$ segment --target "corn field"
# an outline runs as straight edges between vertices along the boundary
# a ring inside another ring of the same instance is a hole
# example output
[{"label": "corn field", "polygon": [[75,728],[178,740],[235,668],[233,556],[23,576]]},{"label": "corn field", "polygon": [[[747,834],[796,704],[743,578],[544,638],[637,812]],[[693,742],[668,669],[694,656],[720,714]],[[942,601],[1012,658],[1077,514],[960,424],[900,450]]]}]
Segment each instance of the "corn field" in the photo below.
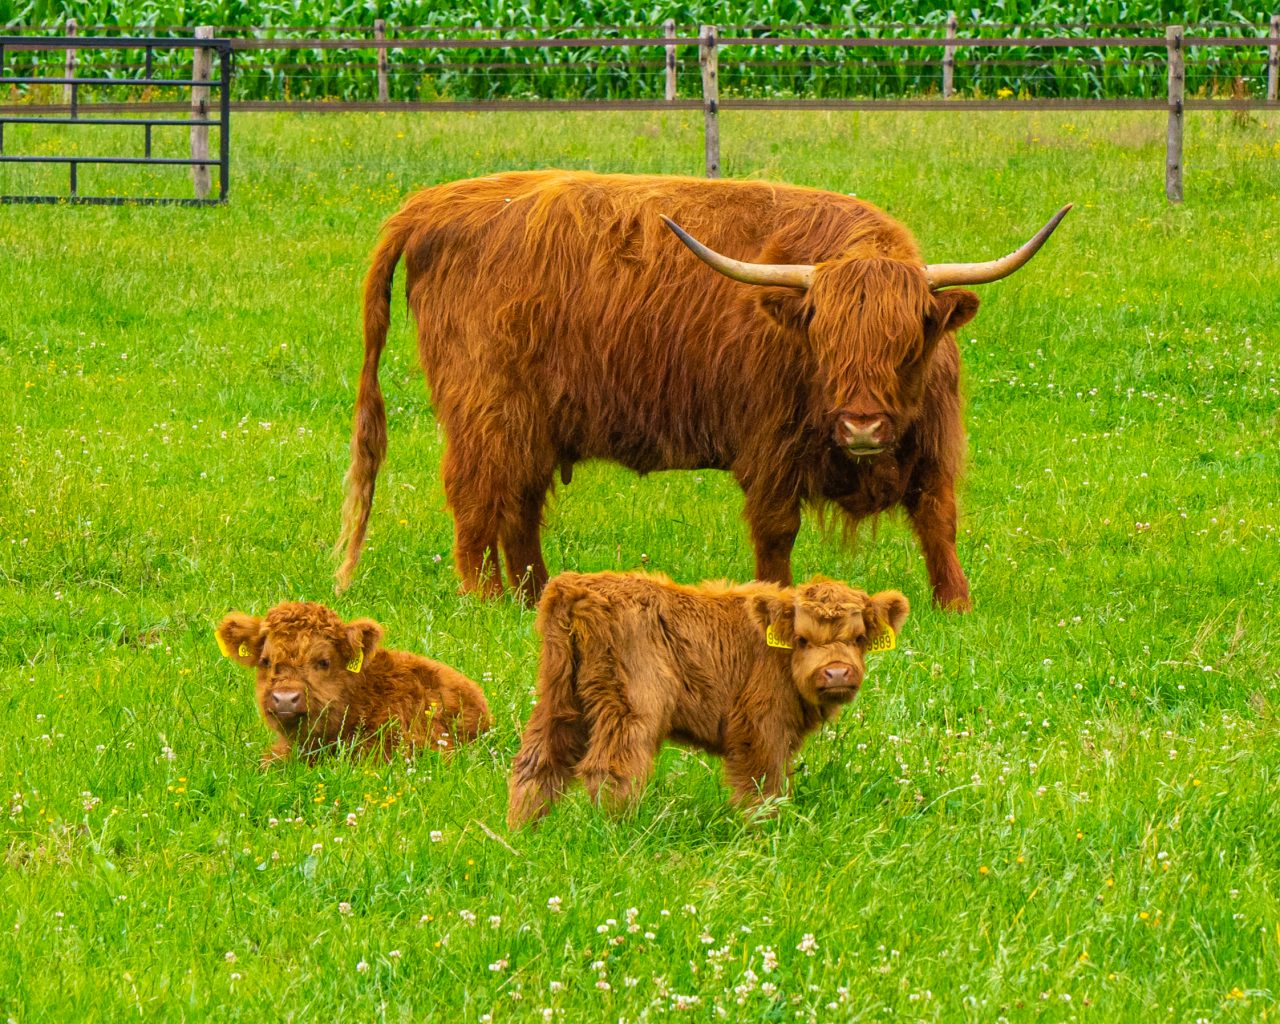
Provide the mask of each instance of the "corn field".
[{"label": "corn field", "polygon": [[[46,0],[0,0],[0,20],[11,33],[61,36],[68,18],[75,18],[81,34],[189,36],[195,24],[215,25],[219,36],[329,40],[371,38],[375,18],[385,19],[388,38],[494,40],[495,46],[433,49],[392,47],[388,52],[390,99],[416,101],[531,99],[661,99],[665,91],[665,52],[662,46],[502,47],[501,40],[658,37],[670,17],[680,38],[696,37],[699,24],[717,24],[722,37],[751,39],[720,50],[720,89],[724,96],[794,98],[877,98],[928,96],[940,91],[943,46],[894,46],[891,39],[944,37],[948,12],[898,3],[807,4],[793,0],[660,4],[645,8],[600,0],[569,4],[557,0],[508,6],[494,2],[443,8],[416,0],[397,0],[377,6],[314,2],[303,4],[50,2]],[[1220,4],[1108,3],[1008,3],[956,13],[960,38],[1028,38],[1027,46],[955,50],[955,94],[975,98],[1147,98],[1165,95],[1165,45],[1037,48],[1034,37],[1161,37],[1168,22],[1188,25],[1188,36],[1265,36],[1271,12]],[[368,100],[376,98],[376,50],[307,48],[238,51],[233,98],[245,100]],[[1267,50],[1263,47],[1187,49],[1187,95],[1195,97],[1259,97],[1265,93]],[[80,74],[121,79],[121,86],[96,91],[118,99],[132,92],[127,80],[143,76],[142,51],[81,53]],[[7,74],[59,75],[63,53],[9,53],[5,66]],[[678,95],[701,95],[697,46],[688,43],[677,50]],[[883,45],[850,48],[772,43],[769,38],[883,38]],[[175,78],[189,52],[157,54],[157,68],[170,67]],[[47,99],[48,87],[14,88],[8,101]]]}]

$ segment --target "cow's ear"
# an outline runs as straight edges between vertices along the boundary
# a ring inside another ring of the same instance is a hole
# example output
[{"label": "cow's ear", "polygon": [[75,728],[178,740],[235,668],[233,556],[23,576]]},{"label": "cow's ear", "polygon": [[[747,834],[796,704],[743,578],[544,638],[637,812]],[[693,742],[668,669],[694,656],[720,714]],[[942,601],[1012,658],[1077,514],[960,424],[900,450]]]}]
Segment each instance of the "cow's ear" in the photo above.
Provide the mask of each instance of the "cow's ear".
[{"label": "cow's ear", "polygon": [[249,668],[256,667],[261,656],[266,637],[265,625],[261,618],[233,611],[225,617],[215,630],[215,634],[221,653],[225,656]]},{"label": "cow's ear", "polygon": [[926,327],[927,342],[934,343],[946,333],[958,330],[971,321],[978,311],[980,299],[976,293],[965,289],[949,289],[934,293],[934,308],[927,318]]},{"label": "cow's ear", "polygon": [[352,620],[346,627],[347,650],[343,652],[348,659],[346,667],[349,671],[359,673],[377,648],[383,635],[383,629],[377,622],[366,618]]},{"label": "cow's ear", "polygon": [[766,287],[761,289],[758,299],[759,306],[763,313],[784,329],[806,331],[814,313],[806,292],[798,288],[784,287]]},{"label": "cow's ear", "polygon": [[751,616],[759,628],[768,646],[791,649],[794,645],[794,604],[774,596],[759,595],[752,598],[749,605]]},{"label": "cow's ear", "polygon": [[877,592],[869,600],[863,615],[869,637],[872,641],[883,632],[886,626],[892,629],[895,635],[899,633],[908,616],[909,610],[909,601],[901,592],[894,590]]}]

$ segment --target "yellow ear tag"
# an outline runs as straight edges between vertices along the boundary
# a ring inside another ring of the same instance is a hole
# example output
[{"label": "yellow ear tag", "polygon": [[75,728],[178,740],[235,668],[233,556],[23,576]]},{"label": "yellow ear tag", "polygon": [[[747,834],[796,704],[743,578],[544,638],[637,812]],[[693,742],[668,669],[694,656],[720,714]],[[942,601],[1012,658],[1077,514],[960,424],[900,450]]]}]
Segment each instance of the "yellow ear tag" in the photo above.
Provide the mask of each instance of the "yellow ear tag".
[{"label": "yellow ear tag", "polygon": [[775,632],[771,623],[766,629],[765,637],[767,645],[772,647],[786,649],[791,649],[792,645],[781,639]]},{"label": "yellow ear tag", "polygon": [[226,643],[219,632],[215,628],[215,637],[219,650],[223,657],[230,657],[231,653]]},{"label": "yellow ear tag", "polygon": [[896,650],[896,635],[891,626],[886,625],[883,631],[868,643],[867,653],[881,653]]},{"label": "yellow ear tag", "polygon": [[243,658],[249,657],[251,653],[247,644],[247,642],[241,642],[238,649],[238,655]]},{"label": "yellow ear tag", "polygon": [[346,665],[346,670],[353,673],[360,673],[363,664],[364,654],[362,648]]}]

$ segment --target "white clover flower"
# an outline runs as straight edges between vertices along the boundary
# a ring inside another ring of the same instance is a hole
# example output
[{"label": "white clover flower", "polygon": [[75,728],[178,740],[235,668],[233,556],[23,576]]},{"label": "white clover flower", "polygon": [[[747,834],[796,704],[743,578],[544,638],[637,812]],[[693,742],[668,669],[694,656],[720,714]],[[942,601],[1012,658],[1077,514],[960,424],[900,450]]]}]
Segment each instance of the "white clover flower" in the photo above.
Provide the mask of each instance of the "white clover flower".
[{"label": "white clover flower", "polygon": [[819,947],[813,934],[807,933],[803,935],[801,942],[795,947],[809,957],[814,956]]},{"label": "white clover flower", "polygon": [[501,917],[498,915],[489,915],[488,922],[491,928],[496,929],[501,925]]},{"label": "white clover flower", "polygon": [[474,926],[476,920],[476,916],[472,911],[465,909],[459,911],[459,918],[468,926]]},{"label": "white clover flower", "polygon": [[443,835],[441,831],[437,830],[432,830],[429,834],[430,841],[433,843],[438,843],[442,841]]},{"label": "white clover flower", "polygon": [[360,973],[366,973],[369,969],[369,964],[363,959],[356,964],[356,971]]},{"label": "white clover flower", "polygon": [[224,960],[229,963],[235,963],[237,959],[235,952],[231,951],[227,951],[224,955]]},{"label": "white clover flower", "polygon": [[562,901],[559,896],[550,896],[547,901],[547,906],[550,912],[555,913],[560,913]]},{"label": "white clover flower", "polygon": [[351,902],[343,901],[338,903],[338,911],[340,915],[349,916],[352,914],[352,907]]}]

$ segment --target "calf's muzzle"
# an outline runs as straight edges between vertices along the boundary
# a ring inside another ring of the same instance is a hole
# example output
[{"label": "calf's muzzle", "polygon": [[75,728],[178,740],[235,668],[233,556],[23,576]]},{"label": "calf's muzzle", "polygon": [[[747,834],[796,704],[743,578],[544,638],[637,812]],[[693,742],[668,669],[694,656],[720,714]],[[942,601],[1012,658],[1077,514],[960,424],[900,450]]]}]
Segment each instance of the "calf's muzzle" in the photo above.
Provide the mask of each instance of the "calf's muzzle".
[{"label": "calf's muzzle", "polygon": [[284,724],[295,720],[303,714],[305,710],[304,693],[299,689],[281,689],[270,690],[267,697],[267,707],[271,714]]}]

